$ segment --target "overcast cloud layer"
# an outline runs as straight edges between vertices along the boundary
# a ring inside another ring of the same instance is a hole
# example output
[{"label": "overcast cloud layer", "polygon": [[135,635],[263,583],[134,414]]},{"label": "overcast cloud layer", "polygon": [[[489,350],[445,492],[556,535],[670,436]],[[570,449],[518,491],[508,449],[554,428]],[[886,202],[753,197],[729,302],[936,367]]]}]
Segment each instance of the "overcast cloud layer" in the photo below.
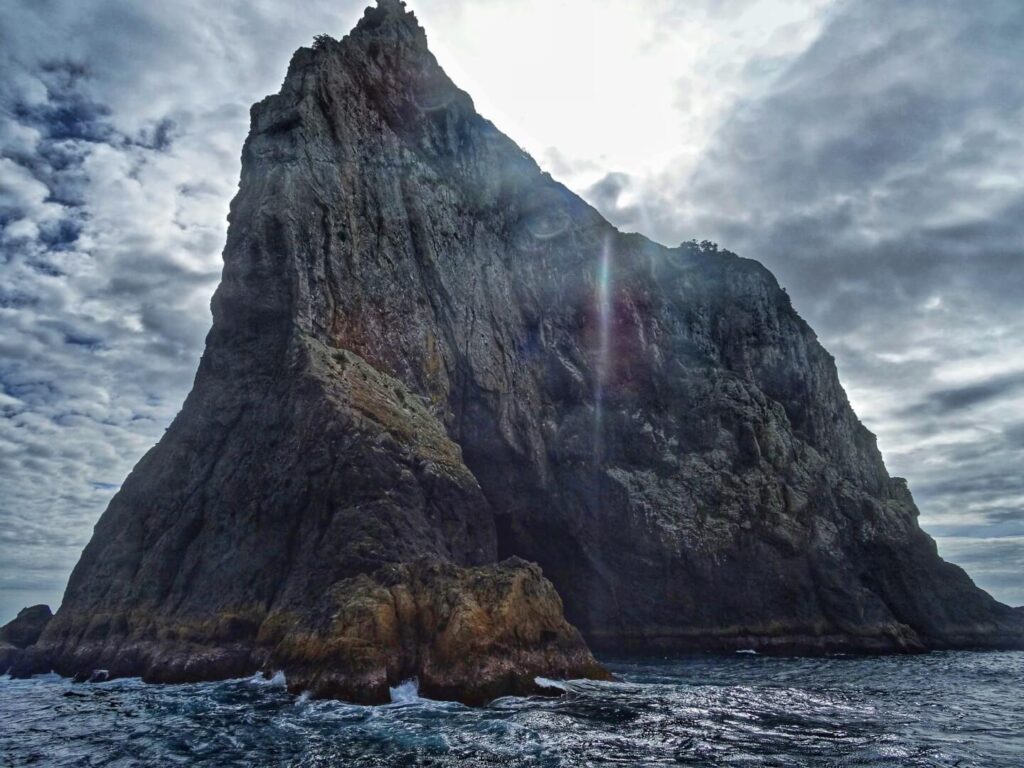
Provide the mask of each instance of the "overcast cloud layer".
[{"label": "overcast cloud layer", "polygon": [[[891,472],[909,477],[926,525],[948,555],[1003,601],[1024,605],[1024,309],[1024,45],[1024,6],[1018,0],[696,1],[425,0],[413,3],[442,64],[484,113],[617,224],[670,244],[705,237],[769,265],[835,357],[857,412],[878,437]],[[56,603],[94,523],[129,469],[160,436],[188,392],[210,320],[208,302],[219,276],[228,202],[235,191],[249,105],[278,88],[292,51],[324,31],[340,37],[355,23],[365,2],[136,2],[129,0],[0,0],[0,370],[0,622],[30,602]]]}]

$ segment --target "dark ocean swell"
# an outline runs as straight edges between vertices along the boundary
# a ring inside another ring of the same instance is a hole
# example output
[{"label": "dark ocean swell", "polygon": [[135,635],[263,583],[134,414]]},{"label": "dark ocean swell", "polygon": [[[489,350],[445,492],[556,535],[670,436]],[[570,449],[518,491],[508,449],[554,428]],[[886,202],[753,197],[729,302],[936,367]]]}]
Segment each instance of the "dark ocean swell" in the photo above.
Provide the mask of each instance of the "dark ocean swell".
[{"label": "dark ocean swell", "polygon": [[391,706],[367,707],[295,697],[285,691],[282,677],[269,681],[258,678],[195,685],[153,686],[132,680],[77,685],[53,675],[22,681],[0,678],[0,761],[3,765],[78,766],[181,765],[198,766],[570,766],[605,765],[850,766],[854,765],[1024,767],[1024,653],[956,653],[904,657],[784,659],[752,655],[611,661],[616,683],[569,682],[564,698],[501,699],[482,709],[418,698],[412,682],[395,689]]}]

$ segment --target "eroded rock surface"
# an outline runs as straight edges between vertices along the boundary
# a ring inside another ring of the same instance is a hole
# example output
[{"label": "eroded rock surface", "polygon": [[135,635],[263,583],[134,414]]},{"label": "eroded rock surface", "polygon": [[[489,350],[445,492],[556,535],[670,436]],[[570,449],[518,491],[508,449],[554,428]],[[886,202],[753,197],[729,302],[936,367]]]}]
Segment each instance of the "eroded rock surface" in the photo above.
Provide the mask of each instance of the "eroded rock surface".
[{"label": "eroded rock surface", "polygon": [[513,558],[492,566],[465,568],[423,559],[346,579],[334,585],[316,612],[296,617],[272,655],[269,666],[289,670],[288,683],[293,690],[369,703],[388,702],[389,689],[405,679],[416,679],[423,696],[481,704],[501,695],[538,693],[545,690],[534,681],[538,675],[554,678],[608,678],[603,669],[595,662],[578,631],[564,619],[560,598],[535,565]]},{"label": "eroded rock surface", "polygon": [[[609,648],[895,651],[1022,645],[1021,617],[974,586],[963,570],[940,560],[904,482],[888,476],[873,437],[851,410],[831,359],[768,271],[755,262],[696,243],[669,248],[615,229],[488,122],[439,67],[415,18],[394,0],[380,0],[348,37],[296,52],[280,92],[254,105],[238,195],[232,203],[222,282],[213,300],[214,321],[191,395],[160,443],[140,461],[102,517],[31,663],[71,673],[98,667],[154,679],[198,679],[250,673],[255,662],[283,659],[316,689],[378,698],[382,678],[412,667],[455,698],[472,674],[417,665],[439,649],[406,628],[386,636],[375,634],[392,616],[380,601],[395,588],[378,569],[426,557],[471,569],[514,554],[539,563],[562,596],[567,616],[594,646]],[[312,634],[308,654],[374,637],[366,681],[346,681],[345,652],[323,668],[303,663],[303,644],[281,644],[286,628],[304,624]],[[485,637],[473,673],[487,681],[515,648]],[[410,570],[419,605],[440,599]],[[423,613],[394,609],[394,622],[423,621]],[[357,623],[338,627],[331,618],[334,604]]]}]

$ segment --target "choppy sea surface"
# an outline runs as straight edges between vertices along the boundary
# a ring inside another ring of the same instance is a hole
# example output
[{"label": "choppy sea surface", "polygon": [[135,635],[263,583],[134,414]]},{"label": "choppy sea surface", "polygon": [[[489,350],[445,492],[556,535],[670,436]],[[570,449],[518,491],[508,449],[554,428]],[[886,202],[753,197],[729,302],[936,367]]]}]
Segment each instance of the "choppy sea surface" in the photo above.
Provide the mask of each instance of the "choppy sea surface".
[{"label": "choppy sea surface", "polygon": [[0,678],[0,764],[51,766],[187,765],[192,766],[546,766],[628,765],[851,766],[855,765],[1024,767],[1024,653],[956,653],[903,657],[774,658],[748,654],[671,659],[613,660],[608,664],[619,680],[613,683],[569,682],[563,698],[500,699],[484,709],[420,699],[411,681],[392,691],[392,705],[367,707],[289,696],[280,678],[155,687],[133,679],[82,685],[51,675],[23,681]]}]

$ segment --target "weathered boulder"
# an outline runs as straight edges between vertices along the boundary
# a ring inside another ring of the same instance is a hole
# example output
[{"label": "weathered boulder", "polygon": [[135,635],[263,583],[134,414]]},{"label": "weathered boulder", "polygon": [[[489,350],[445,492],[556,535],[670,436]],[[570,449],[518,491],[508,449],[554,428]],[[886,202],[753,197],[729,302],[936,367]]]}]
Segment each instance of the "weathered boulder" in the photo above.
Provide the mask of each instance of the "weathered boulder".
[{"label": "weathered boulder", "polygon": [[[23,668],[76,674],[97,669],[154,680],[207,679],[247,673],[276,659],[318,692],[379,700],[383,683],[414,669],[426,691],[474,701],[496,680],[527,680],[538,668],[588,669],[567,628],[554,630],[563,661],[532,641],[507,642],[510,626],[488,617],[495,635],[455,632],[418,607],[431,605],[474,617],[483,597],[465,584],[489,578],[513,615],[556,624],[552,599],[534,603],[503,570],[475,570],[513,554],[539,563],[563,600],[566,616],[593,646],[612,649],[758,649],[783,652],[888,651],[1024,645],[1022,617],[975,587],[962,570],[939,559],[904,481],[888,476],[873,437],[852,412],[832,360],[766,268],[705,243],[669,248],[615,229],[482,117],[439,67],[415,18],[396,0],[379,0],[348,37],[296,51],[280,92],[254,105],[206,349],[184,409],[112,499],[70,580],[64,602]],[[411,562],[423,558],[449,563],[429,578]],[[409,594],[416,608],[387,607],[387,596]],[[475,657],[460,665],[450,648],[472,648]]]}]

